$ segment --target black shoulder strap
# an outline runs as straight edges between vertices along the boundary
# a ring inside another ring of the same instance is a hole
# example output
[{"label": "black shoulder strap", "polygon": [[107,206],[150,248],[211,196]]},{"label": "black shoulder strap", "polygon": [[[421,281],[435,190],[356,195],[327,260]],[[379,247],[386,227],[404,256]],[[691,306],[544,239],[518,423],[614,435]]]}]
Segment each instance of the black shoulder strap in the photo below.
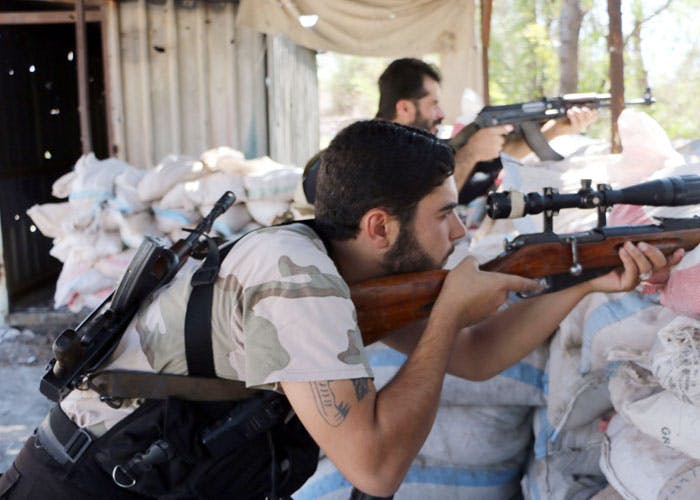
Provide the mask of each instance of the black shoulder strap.
[{"label": "black shoulder strap", "polygon": [[214,284],[216,281],[221,263],[227,254],[234,245],[235,241],[219,249],[211,238],[207,238],[208,248],[207,255],[202,265],[193,275],[191,281],[192,291],[188,301],[185,319],[185,346],[188,375],[198,377],[216,377],[212,344],[211,323]]}]

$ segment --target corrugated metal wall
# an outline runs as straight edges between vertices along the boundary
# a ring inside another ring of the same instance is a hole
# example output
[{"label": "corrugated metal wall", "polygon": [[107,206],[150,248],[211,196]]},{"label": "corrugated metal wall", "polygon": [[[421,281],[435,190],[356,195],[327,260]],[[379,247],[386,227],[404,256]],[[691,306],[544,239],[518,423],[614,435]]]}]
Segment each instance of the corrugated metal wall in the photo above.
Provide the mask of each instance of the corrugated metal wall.
[{"label": "corrugated metal wall", "polygon": [[110,120],[113,154],[136,166],[147,167],[155,165],[167,154],[177,153],[197,156],[206,149],[224,145],[240,149],[248,158],[268,154],[276,161],[302,166],[318,147],[318,95],[314,52],[298,47],[283,37],[267,37],[235,24],[235,2],[180,2],[169,0],[158,2],[138,1],[111,3],[105,5],[106,47]]}]

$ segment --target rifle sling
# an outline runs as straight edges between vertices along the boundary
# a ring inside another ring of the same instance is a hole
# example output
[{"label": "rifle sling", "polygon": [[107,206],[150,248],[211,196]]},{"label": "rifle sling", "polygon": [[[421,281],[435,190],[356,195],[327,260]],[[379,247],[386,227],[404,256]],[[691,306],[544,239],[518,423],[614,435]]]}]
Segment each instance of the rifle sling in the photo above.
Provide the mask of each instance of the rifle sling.
[{"label": "rifle sling", "polygon": [[547,161],[559,161],[564,158],[551,147],[541,131],[540,124],[537,122],[523,122],[520,125],[524,139],[527,143],[529,147],[533,150],[540,160]]},{"label": "rifle sling", "polygon": [[90,375],[88,385],[102,396],[109,399],[166,399],[172,397],[185,400],[196,401],[230,401],[250,398],[259,391],[255,389],[247,389],[244,382],[218,378],[197,377],[184,375],[166,374],[121,370],[107,370],[94,373]]}]

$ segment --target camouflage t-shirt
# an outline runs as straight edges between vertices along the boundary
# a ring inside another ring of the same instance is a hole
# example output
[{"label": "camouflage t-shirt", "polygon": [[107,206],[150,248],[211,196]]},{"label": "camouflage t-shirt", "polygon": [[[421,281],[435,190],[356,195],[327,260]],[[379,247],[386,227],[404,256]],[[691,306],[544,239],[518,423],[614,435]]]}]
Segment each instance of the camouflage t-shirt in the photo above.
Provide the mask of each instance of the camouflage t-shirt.
[{"label": "camouflage t-shirt", "polygon": [[[282,381],[307,381],[372,377],[356,319],[356,314],[348,288],[315,232],[303,223],[266,228],[246,236],[237,243],[222,263],[214,289],[212,312],[212,339],[215,369],[218,377],[245,381],[248,387],[270,386]],[[174,281],[159,292],[151,303],[141,309],[127,330],[108,368],[187,374],[184,338],[185,313],[190,292],[190,280],[200,263],[189,259]],[[62,403],[63,410],[81,426],[88,426],[97,433],[111,426],[132,411],[136,403],[114,409],[100,402],[93,391],[74,391]]]}]

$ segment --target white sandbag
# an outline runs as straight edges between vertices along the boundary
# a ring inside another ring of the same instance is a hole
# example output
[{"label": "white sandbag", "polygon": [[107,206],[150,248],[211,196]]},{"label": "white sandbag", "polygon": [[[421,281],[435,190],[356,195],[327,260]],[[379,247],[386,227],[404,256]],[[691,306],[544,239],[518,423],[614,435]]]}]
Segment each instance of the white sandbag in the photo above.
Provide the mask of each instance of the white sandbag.
[{"label": "white sandbag", "polygon": [[207,170],[202,162],[188,156],[171,154],[167,156],[154,168],[146,171],[146,173],[139,182],[137,186],[137,191],[139,198],[142,202],[150,202],[161,199],[176,184],[195,179],[207,173]]},{"label": "white sandbag", "polygon": [[115,158],[108,158],[104,160],[98,160],[92,152],[81,157],[76,163],[74,169],[77,175],[72,181],[69,197],[69,203],[81,209],[97,205],[114,197],[114,179],[129,166],[122,161]]},{"label": "white sandbag", "polygon": [[155,218],[149,211],[144,211],[121,217],[119,221],[119,232],[122,242],[129,248],[138,248],[143,240],[145,236],[162,236],[162,232],[158,228]]},{"label": "white sandbag", "polygon": [[527,406],[490,406],[442,405],[437,415],[431,431],[417,459],[419,462],[434,465],[457,465],[473,467],[496,465],[509,460],[524,460],[527,454],[527,448],[531,438],[532,415],[533,407]]},{"label": "white sandbag", "polygon": [[546,396],[547,400],[547,418],[554,430],[553,437],[562,431],[579,427],[592,421],[604,414],[612,408],[607,386],[608,380],[607,370],[595,371],[581,374],[579,370],[581,354],[581,348],[574,346],[564,346],[564,337],[557,333],[553,338],[550,344],[550,354],[546,370],[548,383]]},{"label": "white sandbag", "polygon": [[597,474],[588,474],[576,472],[570,469],[581,463],[595,463],[600,458],[599,445],[597,447],[564,454],[552,455],[540,460],[532,460],[528,463],[526,473],[521,482],[523,496],[524,500],[588,500],[607,486],[607,480],[599,470]]},{"label": "white sandbag", "polygon": [[[423,465],[415,461],[410,468],[401,486],[394,496],[395,500],[456,499],[465,500],[499,500],[515,498],[520,488],[519,483],[523,464],[519,462],[510,462],[488,467],[437,466],[433,467]],[[330,460],[322,455],[319,461],[317,471],[293,496],[295,500],[347,500],[350,496],[352,485],[337,470]]]},{"label": "white sandbag", "polygon": [[658,332],[656,341],[649,354],[649,364],[652,372],[661,386],[671,392],[684,402],[700,407],[700,320],[687,317],[679,316]]},{"label": "white sandbag", "polygon": [[661,293],[660,300],[661,304],[679,314],[696,318],[700,318],[700,247],[696,247],[694,250],[687,252],[682,261],[676,266],[672,268],[669,279]]},{"label": "white sandbag", "polygon": [[154,203],[152,208],[156,223],[156,227],[161,234],[169,234],[173,232],[179,231],[183,228],[192,226],[199,222],[201,218],[196,210],[176,209],[161,208],[158,203]]},{"label": "white sandbag", "polygon": [[[623,151],[622,154],[626,164],[635,166],[634,178],[639,175],[646,177],[655,171],[666,166],[684,163],[682,156],[673,147],[668,136],[662,127],[651,117],[646,112],[636,109],[626,108],[621,113],[618,119],[618,128]],[[623,170],[616,173],[619,179],[629,179],[631,172]]]},{"label": "white sandbag", "polygon": [[72,206],[66,202],[61,203],[54,203],[36,204],[30,207],[26,212],[41,233],[48,238],[56,238],[64,236],[65,232],[61,222],[71,217],[74,210]]},{"label": "white sandbag", "polygon": [[246,196],[244,184],[242,176],[223,172],[214,172],[196,180],[185,183],[184,189],[184,193],[187,198],[198,207],[211,206],[227,191],[232,191],[236,198],[235,203],[239,204],[246,201]]},{"label": "white sandbag", "polygon": [[73,258],[79,258],[83,261],[88,262],[92,264],[98,257],[97,253],[95,248],[98,236],[97,232],[72,232],[53,240],[53,244],[49,254],[64,263],[66,262],[71,254],[75,254]]},{"label": "white sandbag", "polygon": [[71,170],[57,179],[52,185],[52,195],[57,198],[62,199],[68,197],[71,191],[72,185],[77,176],[76,170]]},{"label": "white sandbag", "polygon": [[186,211],[193,212],[197,210],[197,204],[192,201],[186,194],[186,185],[191,184],[187,182],[182,182],[174,185],[162,198],[153,204],[159,209],[164,210]]},{"label": "white sandbag", "polygon": [[223,146],[221,147],[213,148],[202,153],[200,159],[209,170],[214,171],[220,171],[228,174],[237,175],[245,175],[253,168],[247,162],[244,157],[243,153],[230,147]]},{"label": "white sandbag", "polygon": [[96,258],[117,254],[122,251],[123,245],[119,233],[115,232],[110,232],[100,231],[97,235],[94,248]]},{"label": "white sandbag", "polygon": [[637,430],[631,424],[627,424],[622,416],[615,415],[609,423],[603,443],[600,466],[611,486],[624,498],[630,500],[656,500],[660,499],[689,500],[697,500],[700,489],[700,462],[666,446]]},{"label": "white sandbag", "polygon": [[539,347],[519,362],[487,380],[479,382],[470,381],[447,375],[443,387],[441,398],[441,403],[450,404],[499,406],[497,405],[512,406],[540,406],[545,404],[544,390],[545,386],[545,376],[544,367],[546,363],[549,347],[545,344]]},{"label": "white sandbag", "polygon": [[659,441],[662,445],[667,446],[684,453],[693,458],[700,460],[700,418],[700,407],[684,402],[671,392],[666,390],[640,400],[625,404],[623,415],[638,429],[648,436]]},{"label": "white sandbag", "polygon": [[116,176],[114,180],[115,190],[115,195],[114,199],[109,201],[111,207],[125,214],[129,214],[142,211],[147,210],[149,205],[140,199],[138,192],[138,184],[146,174],[146,170],[133,167],[128,165],[123,172]]},{"label": "white sandbag", "polygon": [[131,248],[116,254],[102,257],[95,262],[93,267],[104,276],[112,280],[116,283],[120,280],[134,256],[136,252],[136,248]]},{"label": "white sandbag", "polygon": [[554,500],[587,499],[604,487],[606,481],[598,465],[600,457],[600,447],[603,437],[600,427],[602,421],[598,419],[577,428],[560,432],[555,436],[547,418],[546,408],[541,408],[536,411],[533,426],[535,442],[522,484],[523,497],[529,500],[543,499]]},{"label": "white sandbag", "polygon": [[[245,204],[235,204],[218,217],[212,225],[212,229],[216,231],[221,235],[228,238],[240,233],[246,226],[252,222],[252,217]],[[207,215],[211,210],[213,206],[203,206],[199,209],[202,216]]]},{"label": "white sandbag", "polygon": [[625,414],[626,405],[631,402],[646,398],[660,391],[661,389],[651,372],[633,362],[623,362],[618,365],[610,378],[609,388],[612,405],[619,414]]},{"label": "white sandbag", "polygon": [[628,292],[592,310],[583,327],[583,347],[581,355],[581,372],[605,370],[611,362],[636,358],[647,353],[656,340],[657,332],[675,318],[676,313],[670,309],[654,302],[652,297],[639,294],[635,292]]},{"label": "white sandbag", "polygon": [[303,171],[301,168],[283,165],[276,162],[267,157],[263,157],[247,162],[251,165],[255,167],[255,170],[245,175],[243,179],[247,197],[248,200],[262,200],[292,202],[296,188],[301,179]]},{"label": "white sandbag", "polygon": [[100,299],[92,296],[98,294],[104,299],[114,287],[116,281],[103,275],[97,270],[91,267],[91,263],[76,259],[69,259],[63,267],[56,284],[56,290],[54,296],[54,308],[65,306],[73,312],[77,312],[86,307],[99,304]]},{"label": "white sandbag", "polygon": [[619,494],[611,485],[609,485],[591,498],[591,500],[624,500],[624,497]]},{"label": "white sandbag", "polygon": [[258,200],[247,200],[246,206],[253,220],[263,226],[270,226],[278,217],[282,217],[289,209],[289,202],[280,201]]},{"label": "white sandbag", "polygon": [[[486,381],[474,382],[450,375],[445,375],[440,401],[440,405],[451,405],[474,406],[482,405],[491,406],[507,406],[539,406],[545,403],[544,392],[545,378],[544,367],[547,360],[548,346],[542,345],[517,363]],[[378,341],[365,349],[375,376],[375,384],[379,389],[390,380],[407,359],[405,355]]]}]

